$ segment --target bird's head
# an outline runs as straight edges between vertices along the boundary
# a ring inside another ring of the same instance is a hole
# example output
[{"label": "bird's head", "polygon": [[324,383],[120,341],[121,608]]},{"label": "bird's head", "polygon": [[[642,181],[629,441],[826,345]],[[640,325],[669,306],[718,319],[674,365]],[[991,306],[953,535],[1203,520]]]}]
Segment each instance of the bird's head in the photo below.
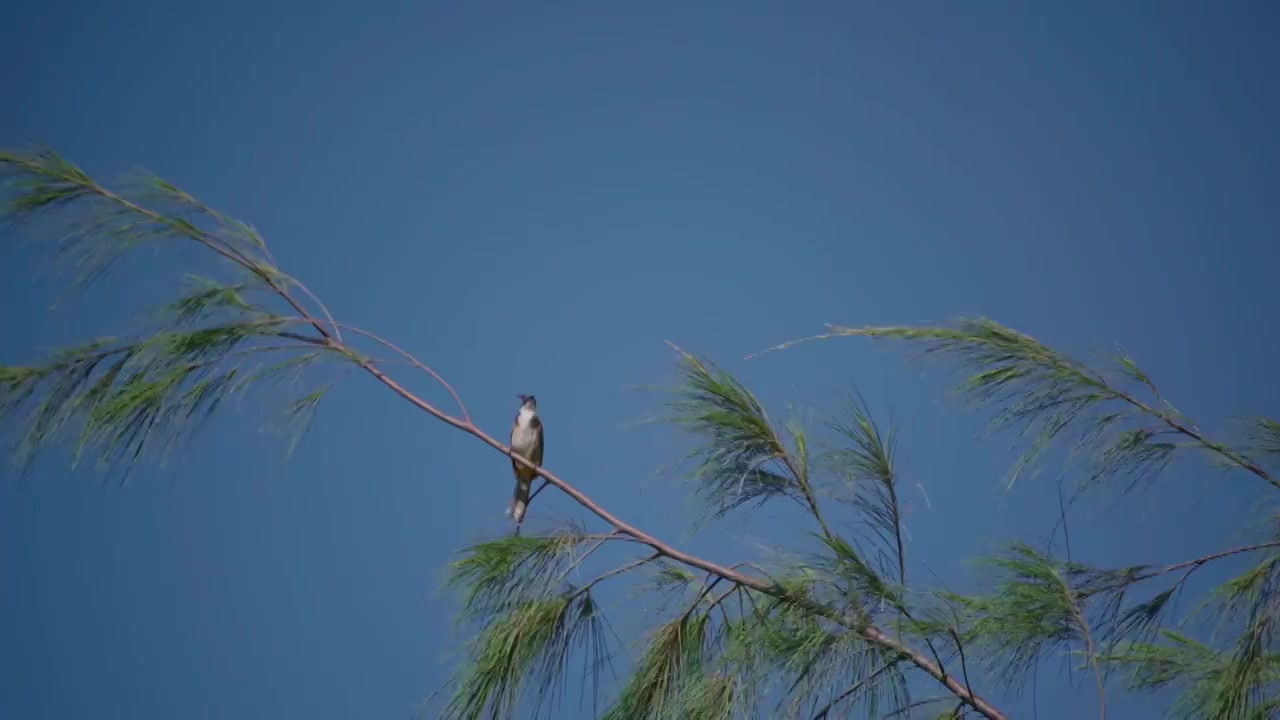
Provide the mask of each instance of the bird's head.
[{"label": "bird's head", "polygon": [[522,409],[536,410],[536,398],[532,395],[525,395],[521,394],[516,396],[521,400],[522,406],[521,404]]}]

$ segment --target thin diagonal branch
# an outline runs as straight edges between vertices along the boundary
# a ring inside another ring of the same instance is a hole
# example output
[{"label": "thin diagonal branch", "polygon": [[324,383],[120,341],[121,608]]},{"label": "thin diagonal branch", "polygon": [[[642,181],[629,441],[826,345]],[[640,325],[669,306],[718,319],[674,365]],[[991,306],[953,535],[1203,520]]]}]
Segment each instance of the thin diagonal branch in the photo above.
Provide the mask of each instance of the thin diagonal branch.
[{"label": "thin diagonal branch", "polygon": [[336,325],[368,338],[401,355],[409,364],[427,373],[448,391],[458,405],[463,419],[470,424],[471,420],[468,410],[458,394],[450,384],[434,370],[420,361],[416,357],[387,340],[373,333],[354,326],[343,324]]},{"label": "thin diagonal branch", "polygon": [[588,591],[597,584],[607,579],[642,566],[661,557],[661,553],[655,553],[651,555],[605,572],[590,581],[573,592],[569,597],[573,598]]},{"label": "thin diagonal branch", "polygon": [[824,720],[836,705],[865,687],[876,682],[881,675],[890,670],[898,663],[899,658],[886,663],[866,677],[855,683],[844,691],[825,706],[814,716],[813,720]]},{"label": "thin diagonal branch", "polygon": [[449,415],[418,397],[368,361],[359,361],[358,365],[374,378],[411,404],[447,425],[471,435],[500,453],[508,456],[525,465],[583,507],[617,530],[652,548],[663,556],[765,594],[790,602],[852,629],[869,642],[903,655],[918,668],[942,684],[959,699],[983,716],[992,720],[1004,720],[1005,715],[983,698],[972,693],[956,678],[945,673],[936,663],[899,640],[857,618],[850,617],[805,596],[797,595],[783,588],[680,550],[625,522],[554,473],[518,454],[471,423]]}]

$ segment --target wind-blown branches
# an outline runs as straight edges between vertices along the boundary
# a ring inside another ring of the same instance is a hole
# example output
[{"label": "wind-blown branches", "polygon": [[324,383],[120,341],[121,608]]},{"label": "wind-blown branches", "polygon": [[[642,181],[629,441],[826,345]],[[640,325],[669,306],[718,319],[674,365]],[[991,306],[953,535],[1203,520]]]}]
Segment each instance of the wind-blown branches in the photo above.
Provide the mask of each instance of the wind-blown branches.
[{"label": "wind-blown branches", "polygon": [[1010,687],[1017,687],[1025,676],[1047,653],[1070,650],[1074,644],[1085,654],[1085,661],[1095,672],[1103,718],[1106,714],[1105,689],[1092,627],[1082,602],[1082,595],[1072,577],[1072,568],[1059,563],[1024,544],[1014,543],[1007,554],[986,560],[994,584],[982,596],[965,596],[949,593],[942,594],[958,611],[964,627],[962,634],[967,645],[980,653],[990,669],[1001,676]]},{"label": "wind-blown branches", "polygon": [[716,518],[750,502],[762,503],[773,497],[781,496],[793,498],[811,513],[826,535],[830,535],[809,479],[807,449],[803,432],[796,425],[791,428],[794,447],[789,449],[772,425],[759,401],[733,377],[708,362],[675,348],[680,353],[682,382],[671,403],[669,421],[706,440],[685,459],[696,464],[691,474]]},{"label": "wind-blown branches", "polygon": [[[994,409],[993,429],[1010,428],[1032,438],[1028,447],[1011,469],[1009,483],[1014,482],[1055,440],[1074,436],[1076,451],[1087,449],[1093,452],[1092,484],[1125,475],[1133,483],[1158,475],[1181,445],[1169,439],[1181,437],[1185,442],[1202,448],[1280,488],[1280,481],[1243,453],[1207,437],[1158,394],[1153,382],[1129,357],[1122,354],[1115,362],[1114,376],[1138,384],[1154,396],[1155,404],[1146,402],[1107,376],[1025,335],[987,319],[962,319],[947,327],[916,326],[852,327],[830,326],[830,332],[804,341],[849,336],[900,340],[922,346],[924,354],[952,357],[974,372],[957,389],[980,405]],[[796,344],[792,342],[770,348],[775,351]]]},{"label": "wind-blown branches", "polygon": [[[667,572],[659,583],[665,587],[677,585],[694,594],[693,602],[651,634],[634,670],[607,718],[706,718],[757,717],[765,694],[778,695],[765,716],[810,717],[823,706],[862,704],[871,713],[884,702],[895,708],[907,698],[905,678],[895,662],[884,662],[887,656],[907,664],[906,656],[886,651],[851,631],[791,603],[735,585],[717,595],[710,592],[718,583],[696,583],[693,577]],[[812,576],[802,575],[782,581],[791,592],[802,593],[812,589]],[[851,690],[847,684],[860,678],[868,681]],[[727,603],[735,595],[750,602]]]},{"label": "wind-blown branches", "polygon": [[[46,362],[30,366],[0,367],[0,422],[25,426],[25,432],[15,433],[14,458],[26,468],[40,450],[73,434],[76,459],[87,451],[97,451],[101,470],[121,469],[126,477],[131,466],[150,457],[163,459],[176,443],[192,434],[227,399],[254,386],[293,378],[321,358],[322,348],[290,338],[288,318],[255,314],[232,322],[165,331],[139,340],[105,339],[59,353]],[[310,399],[317,391],[291,403],[287,409],[304,427],[309,415]],[[274,360],[267,365],[250,366],[251,359],[266,356]]]},{"label": "wind-blown branches", "polygon": [[1280,708],[1280,653],[1268,652],[1258,654],[1249,665],[1241,668],[1232,653],[1218,651],[1178,632],[1167,630],[1161,633],[1161,643],[1135,643],[1106,657],[1106,661],[1133,668],[1128,685],[1131,689],[1152,691],[1167,688],[1182,688],[1172,709],[1171,717],[1189,720],[1225,720],[1239,718],[1273,718]]},{"label": "wind-blown branches", "polygon": [[1273,460],[1280,458],[1280,422],[1267,417],[1257,417],[1251,419],[1247,428],[1247,449],[1253,453],[1269,457]]},{"label": "wind-blown branches", "polygon": [[[318,300],[279,269],[256,231],[205,208],[180,191],[159,181],[150,181],[149,190],[128,197],[108,190],[50,152],[33,155],[0,154],[0,171],[11,178],[15,194],[5,217],[22,225],[41,220],[64,227],[62,246],[81,270],[81,280],[93,280],[129,250],[151,242],[189,241],[230,263],[238,277],[192,296],[184,311],[201,316],[201,303],[211,303],[230,313],[258,313],[281,320],[270,342],[304,353],[319,353],[358,368],[420,410],[454,428],[472,435],[504,456],[524,464],[609,526],[620,540],[643,544],[659,557],[723,579],[761,597],[771,597],[841,628],[881,652],[897,656],[944,685],[956,698],[987,718],[1003,718],[1002,713],[899,638],[792,588],[689,554],[623,521],[558,476],[520,456],[476,426],[465,413],[456,418],[415,394],[375,361],[344,340],[338,324]],[[473,665],[450,712],[468,717],[509,711],[519,690],[510,679],[531,672],[543,682],[519,686],[547,691],[552,677],[563,677],[561,661],[581,641],[594,648],[600,621],[591,592],[568,590],[531,596],[510,592],[496,579],[478,596],[488,613],[486,628],[474,646]],[[821,515],[810,480],[804,435],[792,431],[793,448],[787,448],[771,429],[772,449],[757,427],[742,426],[725,438],[746,443],[743,459],[774,463],[773,475],[791,484],[786,492],[812,511],[825,536],[833,537]],[[157,414],[131,412],[142,405],[133,400],[107,415],[110,443],[131,437],[130,421],[145,428],[155,427]],[[78,391],[56,393],[44,386],[32,386],[28,369],[8,369],[4,379],[12,395],[26,400],[79,397]],[[184,336],[174,335],[161,371],[180,366],[187,351],[196,351]],[[726,686],[705,676],[692,697],[722,697]],[[125,397],[172,397],[153,388],[149,378]],[[296,406],[300,414],[314,409],[317,396],[314,392]],[[258,344],[234,344],[221,358],[225,360]],[[210,320],[187,332],[205,332],[220,325]],[[69,424],[75,415],[63,413],[49,426]],[[735,409],[764,417],[757,403]],[[176,321],[156,336],[180,332]],[[313,302],[309,305],[293,295],[294,288]],[[722,399],[736,403],[734,386]],[[84,358],[103,349],[95,347],[76,356]],[[413,365],[441,379],[406,354]],[[755,475],[763,486],[774,481]],[[273,311],[268,302],[288,308]]]},{"label": "wind-blown branches", "polygon": [[[1059,562],[1023,544],[1014,544],[1007,554],[987,560],[995,582],[982,596],[943,595],[960,610],[965,637],[991,668],[1013,686],[1048,654],[1057,651],[1081,652],[1094,673],[1105,714],[1104,665],[1132,669],[1131,687],[1149,689],[1175,684],[1186,688],[1183,699],[1189,717],[1237,718],[1261,706],[1270,686],[1280,680],[1271,650],[1280,609],[1280,555],[1270,555],[1214,592],[1215,616],[1221,625],[1241,620],[1244,626],[1232,652],[1219,652],[1159,627],[1161,617],[1189,572],[1222,557],[1273,547],[1276,543],[1264,543],[1208,555],[1150,571],[1142,566],[1103,571],[1068,562]],[[1184,572],[1174,585],[1135,605],[1124,607],[1127,592],[1137,583],[1179,571]],[[1155,637],[1164,637],[1165,644],[1154,644]]]},{"label": "wind-blown branches", "polygon": [[[1194,571],[1219,558],[1274,548],[1275,542],[1260,542],[1161,567],[1139,566],[1104,571],[1069,562],[1061,563],[1021,545],[994,561],[996,585],[977,598],[941,593],[940,597],[961,610],[964,638],[974,643],[986,664],[1013,682],[1052,650],[1082,651],[1105,700],[1103,664],[1135,668],[1135,687],[1184,686],[1182,704],[1188,717],[1257,717],[1280,709],[1263,701],[1277,692],[1272,652],[1280,613],[1280,586],[1273,554],[1217,591],[1212,605],[1220,622],[1240,632],[1231,651],[1219,651],[1166,632],[1164,645],[1152,643],[1178,594]],[[977,404],[995,411],[991,429],[1011,428],[1030,438],[1029,446],[1010,471],[1010,483],[1056,441],[1067,439],[1072,453],[1091,453],[1093,462],[1086,486],[1122,476],[1134,481],[1156,477],[1180,447],[1197,447],[1278,487],[1280,482],[1252,458],[1280,455],[1280,423],[1263,417],[1252,420],[1241,450],[1213,440],[1168,402],[1148,375],[1128,355],[1120,354],[1108,372],[1096,370],[990,320],[963,320],[948,327],[831,327],[830,333],[803,341],[845,336],[897,339],[923,348],[924,354],[951,357],[971,371],[958,390]],[[1178,572],[1173,584],[1134,604],[1130,595],[1135,584]],[[866,512],[883,545],[890,545],[891,512]],[[930,616],[908,624],[928,637],[940,628]],[[867,467],[875,467],[874,453],[864,453]]]}]

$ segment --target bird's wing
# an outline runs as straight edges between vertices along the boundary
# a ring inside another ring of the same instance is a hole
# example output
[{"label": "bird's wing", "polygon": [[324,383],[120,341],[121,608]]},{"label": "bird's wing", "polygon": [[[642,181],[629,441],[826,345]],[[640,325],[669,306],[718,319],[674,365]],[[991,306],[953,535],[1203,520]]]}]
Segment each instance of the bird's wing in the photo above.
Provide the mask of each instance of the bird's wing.
[{"label": "bird's wing", "polygon": [[545,443],[545,429],[541,420],[535,417],[532,422],[537,431],[537,441],[533,451],[533,456],[529,458],[535,465],[541,466],[543,458]]}]

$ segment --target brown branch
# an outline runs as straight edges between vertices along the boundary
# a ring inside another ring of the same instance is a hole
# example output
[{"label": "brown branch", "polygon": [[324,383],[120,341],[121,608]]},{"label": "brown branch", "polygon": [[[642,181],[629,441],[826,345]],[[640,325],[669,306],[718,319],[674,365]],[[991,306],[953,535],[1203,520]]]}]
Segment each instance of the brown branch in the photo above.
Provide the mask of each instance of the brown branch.
[{"label": "brown branch", "polygon": [[1134,582],[1141,581],[1186,568],[1196,568],[1214,560],[1237,554],[1275,547],[1280,547],[1280,540],[1276,540],[1252,545],[1239,547],[1215,553],[1190,560],[1172,564],[1157,570],[1136,576]]},{"label": "brown branch", "polygon": [[1092,667],[1099,696],[1100,710],[1100,720],[1106,720],[1107,712],[1105,685],[1088,622],[1080,608],[1081,597],[1076,594],[1065,580],[1055,570],[1054,575],[1067,599],[1073,616],[1078,625],[1083,637],[1087,662]]},{"label": "brown branch", "polygon": [[427,373],[448,391],[459,407],[464,421],[469,424],[471,420],[468,410],[453,387],[431,368],[423,363],[411,354],[377,335],[357,327],[345,324],[338,324],[339,327],[347,329],[352,332],[368,338],[401,355],[411,365]]},{"label": "brown branch", "polygon": [[1120,399],[1141,411],[1159,420],[1173,430],[1194,440],[1203,447],[1223,457],[1264,480],[1276,488],[1280,488],[1280,480],[1272,475],[1250,458],[1222,444],[1210,439],[1197,429],[1182,422],[1165,411],[1155,409],[1132,395],[1101,380],[1103,387],[1114,393]]},{"label": "brown branch", "polygon": [[[1123,584],[1133,584],[1185,569],[1190,572],[1212,561],[1239,554],[1271,548],[1280,547],[1280,539],[1246,546],[1241,546],[1168,565],[1148,572],[1135,574]],[[1096,589],[1093,593],[1085,592],[1080,593],[1080,598],[1086,598],[1101,591]],[[1178,581],[1179,585],[1186,579],[1186,575]]]},{"label": "brown branch", "polygon": [[970,692],[955,678],[947,674],[929,658],[875,627],[804,596],[791,593],[779,586],[690,554],[663,542],[622,520],[552,472],[536,465],[489,435],[469,421],[451,416],[413,394],[374,365],[366,361],[357,361],[358,365],[378,381],[411,404],[446,424],[473,436],[500,453],[520,462],[620,533],[627,535],[652,548],[660,555],[746,587],[797,605],[852,629],[867,641],[904,656],[918,668],[942,684],[961,701],[989,720],[1005,720],[1006,716],[983,698]]},{"label": "brown branch", "polygon": [[629,571],[653,561],[662,556],[656,552],[648,557],[639,559],[601,574],[573,592],[569,597],[571,599],[581,594],[589,591],[592,587],[600,582],[609,578]]},{"label": "brown branch", "polygon": [[560,581],[564,581],[572,571],[576,568],[592,554],[612,538],[616,536],[616,531],[607,534],[596,541],[594,545],[585,552],[570,564],[561,575]]},{"label": "brown branch", "polygon": [[[335,338],[340,342],[343,340],[339,327],[340,327],[324,303],[300,281],[290,275],[287,279],[294,284],[318,306],[325,316],[333,330]],[[269,250],[267,251],[264,243],[263,250],[270,256]]]}]

